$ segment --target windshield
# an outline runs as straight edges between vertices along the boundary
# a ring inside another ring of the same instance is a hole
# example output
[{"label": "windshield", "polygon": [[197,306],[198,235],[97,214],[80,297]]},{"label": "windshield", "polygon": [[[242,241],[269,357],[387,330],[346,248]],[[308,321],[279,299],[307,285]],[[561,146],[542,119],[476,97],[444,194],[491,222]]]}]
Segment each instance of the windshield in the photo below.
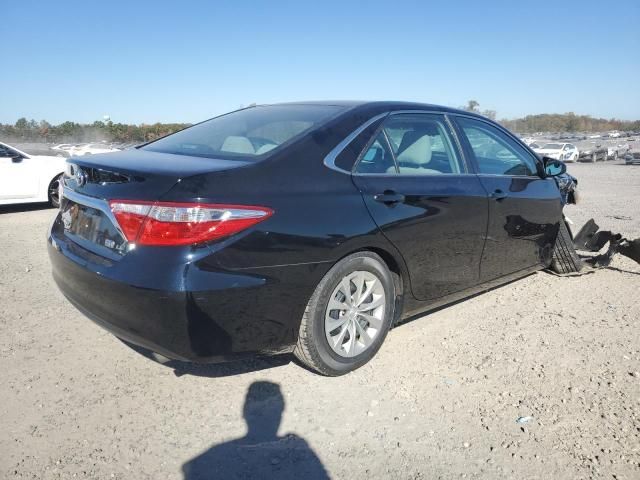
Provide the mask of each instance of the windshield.
[{"label": "windshield", "polygon": [[543,149],[548,149],[557,150],[562,149],[562,144],[554,143],[548,143],[543,146]]},{"label": "windshield", "polygon": [[219,158],[239,158],[256,157],[267,153],[292,140],[324,122],[329,118],[344,109],[344,107],[325,105],[272,105],[253,107],[229,113],[209,120],[168,136],[146,145],[142,149],[156,152]]}]

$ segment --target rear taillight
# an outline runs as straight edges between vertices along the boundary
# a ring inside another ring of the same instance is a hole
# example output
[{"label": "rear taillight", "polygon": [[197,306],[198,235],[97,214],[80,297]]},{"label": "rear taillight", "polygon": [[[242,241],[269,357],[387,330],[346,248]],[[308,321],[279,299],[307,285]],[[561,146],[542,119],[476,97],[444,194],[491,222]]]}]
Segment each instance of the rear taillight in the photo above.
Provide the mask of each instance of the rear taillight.
[{"label": "rear taillight", "polygon": [[272,210],[264,207],[214,204],[159,202],[148,202],[124,200],[112,200],[109,205],[128,242],[144,245],[164,246],[191,245],[219,239],[242,231],[266,219],[273,214]]}]

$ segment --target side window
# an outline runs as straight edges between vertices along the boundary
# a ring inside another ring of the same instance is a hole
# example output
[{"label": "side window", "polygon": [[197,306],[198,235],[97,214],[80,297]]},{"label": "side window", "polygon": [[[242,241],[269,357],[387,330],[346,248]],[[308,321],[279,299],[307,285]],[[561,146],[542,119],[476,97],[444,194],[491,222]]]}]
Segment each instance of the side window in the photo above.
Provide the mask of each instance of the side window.
[{"label": "side window", "polygon": [[18,152],[7,146],[3,145],[0,144],[0,158],[7,158],[12,157],[16,155],[19,155]]},{"label": "side window", "polygon": [[369,146],[363,153],[355,169],[355,173],[375,174],[396,173],[394,160],[383,132],[380,132]]},{"label": "side window", "polygon": [[409,114],[405,115],[394,115],[385,122],[384,129],[389,139],[398,167],[399,173],[407,175],[424,175],[457,174],[461,173],[462,169],[448,134],[448,127],[442,116],[426,114]]},{"label": "side window", "polygon": [[519,144],[498,129],[485,122],[465,117],[457,117],[457,121],[464,133],[471,147],[478,165],[479,174],[535,176],[537,171],[535,161]]},{"label": "side window", "polygon": [[336,158],[334,162],[335,166],[347,171],[351,171],[363,150],[370,141],[372,136],[377,130],[381,122],[380,119],[366,128],[349,143]]}]

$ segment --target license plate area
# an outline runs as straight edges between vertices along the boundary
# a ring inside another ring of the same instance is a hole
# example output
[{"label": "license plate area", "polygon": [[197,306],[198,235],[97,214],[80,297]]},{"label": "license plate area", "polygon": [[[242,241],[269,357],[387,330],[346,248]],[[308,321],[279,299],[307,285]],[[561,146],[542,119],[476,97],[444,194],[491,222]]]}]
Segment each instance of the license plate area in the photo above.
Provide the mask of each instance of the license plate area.
[{"label": "license plate area", "polygon": [[127,242],[111,219],[102,209],[80,203],[65,197],[61,203],[60,221],[64,230],[64,235],[81,246],[97,253],[111,257],[115,254],[120,256],[125,254],[127,249]]}]

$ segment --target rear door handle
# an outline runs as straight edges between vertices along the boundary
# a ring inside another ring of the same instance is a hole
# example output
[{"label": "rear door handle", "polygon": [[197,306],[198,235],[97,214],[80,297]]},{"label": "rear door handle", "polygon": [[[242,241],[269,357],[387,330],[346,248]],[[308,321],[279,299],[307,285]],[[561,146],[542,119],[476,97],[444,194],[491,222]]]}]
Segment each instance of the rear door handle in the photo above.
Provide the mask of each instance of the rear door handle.
[{"label": "rear door handle", "polygon": [[503,191],[499,189],[496,189],[490,196],[491,198],[497,201],[498,201],[502,200],[508,196],[508,194]]},{"label": "rear door handle", "polygon": [[405,200],[405,196],[397,193],[391,190],[386,190],[381,194],[374,194],[374,200],[385,204],[386,205],[394,205],[402,202]]}]

